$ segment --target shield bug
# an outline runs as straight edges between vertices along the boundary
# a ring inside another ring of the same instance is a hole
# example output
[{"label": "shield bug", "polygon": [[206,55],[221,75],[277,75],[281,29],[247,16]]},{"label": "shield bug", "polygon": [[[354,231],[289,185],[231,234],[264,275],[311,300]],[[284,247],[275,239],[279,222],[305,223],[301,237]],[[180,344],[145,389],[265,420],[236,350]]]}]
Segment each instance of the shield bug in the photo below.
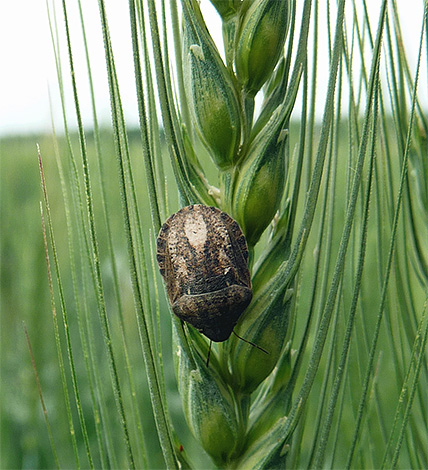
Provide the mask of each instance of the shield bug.
[{"label": "shield bug", "polygon": [[245,238],[237,222],[224,212],[216,208],[202,205],[190,205],[170,216],[160,230],[157,241],[157,259],[160,271],[165,283],[168,296],[173,312],[182,320],[190,324],[214,342],[221,342],[228,339],[240,316],[251,301],[252,295],[251,281],[248,265],[248,251]]}]

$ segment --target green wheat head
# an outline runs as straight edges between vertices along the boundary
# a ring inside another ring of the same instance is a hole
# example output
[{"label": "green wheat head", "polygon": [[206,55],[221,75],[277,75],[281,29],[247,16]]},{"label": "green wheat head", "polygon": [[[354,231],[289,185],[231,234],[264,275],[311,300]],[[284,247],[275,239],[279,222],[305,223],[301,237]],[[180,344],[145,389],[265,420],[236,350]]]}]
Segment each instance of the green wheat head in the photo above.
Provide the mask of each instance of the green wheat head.
[{"label": "green wheat head", "polygon": [[[254,291],[253,300],[234,330],[240,336],[266,350],[268,355],[235,337],[213,349],[208,368],[203,359],[209,347],[206,341],[191,329],[185,337],[180,324],[175,325],[175,359],[177,380],[188,424],[194,435],[219,467],[230,465],[266,465],[270,462],[280,465],[285,455],[283,442],[278,445],[276,433],[269,434],[285,414],[287,399],[284,392],[288,382],[288,376],[293,316],[293,273],[286,273],[284,266],[290,253],[290,195],[287,190],[288,144],[288,124],[299,79],[293,85],[294,89],[287,89],[287,78],[290,71],[285,64],[285,44],[294,7],[293,1],[262,0],[254,2],[219,2],[214,4],[222,16],[226,65],[208,31],[197,2],[183,1],[182,69],[185,91],[183,115],[190,115],[189,122],[183,122],[183,132],[187,137],[182,169],[177,167],[178,179],[182,200],[191,203],[214,204],[231,215],[241,226],[249,247]],[[217,189],[204,172],[204,158],[212,160],[219,174]],[[254,120],[254,99],[264,86],[262,113]],[[252,408],[252,394],[269,375],[269,383],[264,384],[263,397]],[[270,226],[263,252],[256,257],[255,249],[260,238]],[[266,451],[262,459],[256,451],[261,445]],[[273,266],[272,258],[280,258],[282,265]],[[257,409],[257,420],[249,419]],[[205,147],[198,153],[198,141]],[[279,363],[282,367],[270,374]]]},{"label": "green wheat head", "polygon": [[[126,125],[115,58],[120,53],[111,38],[105,1],[98,1],[110,98],[111,128],[107,133],[99,129],[83,11],[78,0],[93,109],[93,138],[84,126],[80,108],[80,91],[73,56],[74,33],[68,20],[69,1],[63,0],[60,27],[51,15],[52,38],[64,111],[65,150],[56,152],[66,228],[58,227],[50,208],[62,198],[50,198],[44,150],[39,153],[43,193],[42,220],[59,369],[58,390],[65,403],[64,439],[72,456],[62,464],[64,449],[55,443],[60,429],[40,394],[57,467],[136,467],[196,468],[194,461],[223,468],[256,469],[311,467],[394,467],[401,458],[403,467],[427,467],[428,457],[425,447],[427,396],[426,348],[428,325],[426,302],[428,281],[427,212],[427,121],[418,98],[419,77],[427,28],[425,1],[416,70],[410,69],[400,41],[400,24],[394,1],[383,1],[376,19],[354,10],[351,22],[345,19],[345,0],[321,19],[318,2],[287,0],[210,0],[221,19],[223,45],[213,42],[198,1],[129,0],[129,13],[139,124],[138,140]],[[208,365],[209,340],[171,314],[155,261],[155,241],[164,220],[179,209],[192,203],[218,207],[238,222],[248,243],[253,298],[234,329],[235,333],[226,342],[213,344]],[[329,49],[329,68],[321,118],[316,120],[318,47]],[[63,71],[69,68],[78,138],[77,149],[65,110]],[[63,60],[58,31],[64,25],[67,61]],[[318,32],[320,21],[326,21],[327,39],[321,44]],[[355,56],[361,57],[361,68],[354,70]],[[169,349],[172,323],[172,362]],[[110,141],[112,150],[102,149]]]}]

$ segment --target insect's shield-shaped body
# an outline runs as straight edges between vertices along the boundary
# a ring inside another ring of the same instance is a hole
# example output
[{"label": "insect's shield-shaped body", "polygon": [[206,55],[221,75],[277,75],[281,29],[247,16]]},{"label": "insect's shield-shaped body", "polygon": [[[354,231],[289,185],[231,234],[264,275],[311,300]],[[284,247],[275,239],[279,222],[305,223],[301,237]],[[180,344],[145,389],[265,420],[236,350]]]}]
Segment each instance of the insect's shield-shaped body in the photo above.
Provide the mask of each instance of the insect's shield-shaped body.
[{"label": "insect's shield-shaped body", "polygon": [[240,316],[251,301],[252,295],[251,281],[248,266],[248,251],[245,238],[238,224],[230,216],[216,208],[202,205],[192,205],[186,207],[169,217],[161,229],[157,241],[157,258],[161,274],[164,279],[170,304],[175,315],[193,326],[214,342],[220,342],[228,339]]}]

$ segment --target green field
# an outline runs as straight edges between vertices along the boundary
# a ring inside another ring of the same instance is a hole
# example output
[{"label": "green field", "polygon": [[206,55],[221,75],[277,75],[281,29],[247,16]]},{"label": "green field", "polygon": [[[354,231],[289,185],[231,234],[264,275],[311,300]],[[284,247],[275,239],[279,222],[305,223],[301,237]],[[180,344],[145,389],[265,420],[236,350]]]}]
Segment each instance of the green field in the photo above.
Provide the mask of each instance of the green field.
[{"label": "green field", "polygon": [[[87,272],[80,264],[79,240],[73,239],[75,259],[70,254],[63,198],[52,136],[2,137],[0,150],[1,168],[1,468],[52,468],[55,464],[38,392],[25,332],[27,330],[61,467],[75,467],[55,338],[40,211],[42,196],[36,143],[40,147],[49,198],[77,376],[90,445],[97,447],[91,391],[84,364],[78,321],[91,323],[91,347],[99,368],[107,429],[116,448],[116,462],[108,462],[108,466],[126,466],[118,418],[113,406],[114,402],[101,330]],[[361,441],[372,449],[382,448],[392,425],[401,385],[411,353],[415,320],[422,316],[426,296],[413,261],[406,263],[406,252],[402,250],[405,233],[399,230],[396,263],[376,354],[376,379],[373,383],[364,426],[371,427],[370,440],[365,443],[366,433],[362,432]],[[163,461],[154,426],[131,292],[112,138],[108,133],[101,133],[108,207],[115,256],[119,272],[121,304],[129,362],[136,392],[150,468],[162,468]],[[367,359],[367,350],[378,312],[381,290],[378,272],[379,257],[386,256],[388,247],[377,247],[379,220],[371,218],[368,234],[368,252],[353,343],[351,347],[338,442],[348,443],[351,438],[362,377]],[[123,387],[125,407],[130,418],[133,443],[139,456],[137,424],[129,387],[108,249],[100,206],[96,205],[96,219],[107,310],[111,324],[120,378]],[[162,348],[164,358],[167,401],[175,428],[186,451],[195,456],[196,468],[204,468],[211,463],[201,454],[185,423],[176,387],[171,358],[170,319],[162,293],[160,297]],[[423,462],[426,427],[423,412],[427,407],[425,362],[423,377],[417,390],[415,412],[410,418],[408,438],[402,452],[403,467]],[[128,136],[143,226],[147,261],[150,268],[150,243],[153,239],[147,206],[139,134],[132,131]],[[297,309],[296,338],[300,337],[304,327],[313,286],[315,245],[318,235],[314,229],[300,273]],[[331,232],[331,261],[322,282],[329,282],[346,207],[342,191],[347,189],[347,170],[345,161],[337,165],[338,176],[334,208],[334,226]],[[85,450],[73,396],[58,289],[54,290],[66,379],[81,465],[86,469]],[[338,312],[334,319],[334,334],[341,337],[345,326],[344,312],[349,308],[356,254],[349,259],[344,276]],[[308,416],[316,412],[325,377],[321,372],[314,385],[311,401],[306,410]],[[77,266],[77,285],[86,301],[80,305],[73,289],[71,258]],[[301,431],[301,447],[309,449],[313,438],[311,428]],[[322,358],[321,371],[330,361],[337,362],[339,350],[332,349]],[[339,140],[339,156],[347,153],[348,142],[344,131]],[[366,468],[380,463],[358,455],[358,463]],[[390,233],[390,223],[385,216],[379,227],[386,234]],[[93,182],[95,202],[99,203],[99,183],[96,178]],[[169,190],[171,208],[177,207],[175,191]],[[413,291],[396,296],[394,290],[409,286]],[[59,150],[62,155],[68,151],[63,138],[59,140]],[[289,133],[295,141],[299,128],[296,124]],[[346,447],[341,459],[341,444],[335,450],[340,460],[346,458]],[[398,179],[399,169],[395,168],[391,178]],[[89,137],[89,155],[93,153],[93,143]],[[64,174],[70,177],[70,168],[64,167]],[[78,153],[77,139],[72,145]],[[322,214],[318,210],[315,225]],[[54,261],[50,252],[51,270]],[[95,460],[96,468],[102,461]]]},{"label": "green field", "polygon": [[[70,327],[76,354],[78,374],[82,376],[81,391],[85,415],[88,416],[91,442],[95,442],[90,410],[91,406],[79,342],[68,254],[68,243],[62,192],[55,160],[54,139],[49,136],[31,136],[3,137],[0,144],[1,162],[1,380],[1,468],[52,468],[54,462],[25,334],[25,327],[29,336],[49,418],[60,454],[61,465],[68,467],[74,466],[55,341],[40,210],[40,203],[43,198],[40,180],[37,145],[39,145],[44,165],[55,228],[55,233],[67,301],[70,305]],[[162,459],[156,436],[151,430],[153,422],[138,337],[135,330],[129,283],[125,273],[122,294],[130,355],[136,370],[141,369],[141,373],[135,373],[148,444],[153,451],[153,461],[161,465]],[[117,240],[116,253],[119,259],[126,255],[120,222],[121,214],[111,212],[113,233]],[[103,142],[104,155],[113,155],[113,141],[106,136]],[[112,210],[119,208],[119,194],[112,191],[108,194]],[[108,291],[112,287],[110,270],[106,260],[104,273]],[[102,350],[102,337],[99,330],[94,338],[94,347],[98,352]],[[106,173],[108,179],[116,180],[116,169],[113,160]],[[106,387],[107,403],[113,400],[111,387]],[[105,367],[102,373],[108,375],[107,360],[100,358]],[[169,382],[174,380],[170,365],[167,369]],[[180,414],[178,397],[172,410]],[[138,134],[131,141],[131,145],[138,147]],[[89,314],[95,317],[94,305],[88,306]],[[122,260],[122,268],[126,274],[126,261]],[[60,139],[60,148],[63,152],[65,144]],[[116,338],[120,335],[114,322]],[[112,305],[112,294],[106,300]],[[63,328],[60,335],[64,339]]]}]

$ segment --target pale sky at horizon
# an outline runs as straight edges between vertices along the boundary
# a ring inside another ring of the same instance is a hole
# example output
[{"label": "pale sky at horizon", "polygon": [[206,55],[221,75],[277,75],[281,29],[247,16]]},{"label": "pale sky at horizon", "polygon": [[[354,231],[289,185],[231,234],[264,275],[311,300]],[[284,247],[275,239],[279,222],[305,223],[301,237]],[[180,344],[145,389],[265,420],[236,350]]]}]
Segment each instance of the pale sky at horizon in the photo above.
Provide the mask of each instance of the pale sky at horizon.
[{"label": "pale sky at horizon", "polygon": [[[22,0],[13,2],[2,2],[0,6],[0,60],[3,68],[0,77],[0,135],[23,133],[48,133],[52,130],[49,94],[50,92],[55,126],[62,130],[61,105],[59,95],[45,0]],[[106,1],[122,97],[128,123],[133,126],[138,123],[138,117],[133,73],[132,52],[129,32],[128,5],[114,0]],[[87,31],[96,90],[96,100],[101,121],[109,123],[109,100],[99,22],[97,0],[82,2],[87,26]],[[403,33],[412,72],[414,72],[422,22],[423,2],[419,0],[397,0],[400,11]],[[71,29],[75,43],[74,50],[79,92],[84,120],[91,121],[90,97],[85,76],[86,68],[80,37],[80,29],[75,2],[69,2]],[[423,73],[419,86],[421,99],[424,106],[428,107],[426,70],[427,64],[425,59]],[[74,116],[71,91],[69,85],[69,79],[66,74],[66,106],[72,125]],[[376,25],[381,0],[372,0],[369,7],[375,9],[372,23]],[[62,35],[63,29],[61,2],[53,1],[58,9],[59,27]],[[326,62],[320,50],[320,65]],[[214,22],[210,27],[216,28],[219,24]],[[63,61],[65,66],[67,59],[64,54]],[[302,4],[302,0],[297,0],[297,5]],[[215,15],[209,14],[210,19],[214,19]],[[409,8],[409,4],[414,4],[414,8]],[[203,5],[209,0],[203,0]]]}]

